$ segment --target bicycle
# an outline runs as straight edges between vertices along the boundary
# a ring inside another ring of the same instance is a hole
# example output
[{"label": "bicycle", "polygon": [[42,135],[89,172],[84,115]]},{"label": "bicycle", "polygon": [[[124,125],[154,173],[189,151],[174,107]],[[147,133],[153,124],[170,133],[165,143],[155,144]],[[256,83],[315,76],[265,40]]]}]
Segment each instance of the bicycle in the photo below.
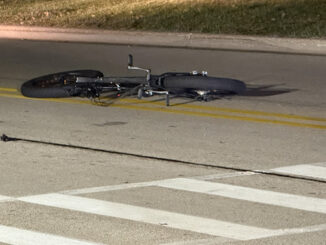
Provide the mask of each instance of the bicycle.
[{"label": "bicycle", "polygon": [[226,78],[209,77],[206,71],[199,72],[195,71],[191,72],[167,72],[160,75],[152,75],[150,69],[141,68],[133,65],[133,56],[129,54],[128,61],[128,70],[137,70],[146,72],[146,77],[105,77],[102,72],[95,70],[80,70],[61,72],[38,77],[25,82],[21,87],[22,94],[27,97],[42,98],[57,98],[78,96],[93,99],[100,99],[103,94],[110,94],[112,98],[119,98],[136,93],[138,99],[157,94],[165,95],[166,106],[170,106],[170,95],[174,95],[188,97],[194,97],[203,101],[207,101],[215,95],[236,94],[242,94],[246,89],[246,85],[242,81]]}]

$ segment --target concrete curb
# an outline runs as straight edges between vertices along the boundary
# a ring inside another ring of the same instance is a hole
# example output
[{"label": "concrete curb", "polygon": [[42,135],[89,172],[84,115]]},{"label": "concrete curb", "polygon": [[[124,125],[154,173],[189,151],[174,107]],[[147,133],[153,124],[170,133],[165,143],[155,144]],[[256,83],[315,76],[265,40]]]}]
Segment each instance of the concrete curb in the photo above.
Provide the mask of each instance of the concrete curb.
[{"label": "concrete curb", "polygon": [[10,26],[0,25],[0,38],[5,39],[17,39],[34,40],[53,41],[78,42],[115,44],[130,45],[155,46],[185,48],[216,49],[225,50],[231,50],[284,53],[303,54],[326,55],[326,40],[310,39],[271,38],[267,37],[240,36],[224,35],[215,35],[184,33],[167,33],[151,32],[129,31],[114,31],[104,30],[82,29],[72,29],[56,28],[40,27]]}]

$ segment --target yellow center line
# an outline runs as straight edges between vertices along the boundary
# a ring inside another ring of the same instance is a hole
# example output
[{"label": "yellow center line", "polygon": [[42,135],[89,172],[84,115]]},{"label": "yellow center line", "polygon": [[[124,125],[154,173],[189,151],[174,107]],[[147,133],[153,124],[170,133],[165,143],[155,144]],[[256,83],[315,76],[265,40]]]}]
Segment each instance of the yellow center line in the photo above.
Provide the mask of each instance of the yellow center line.
[{"label": "yellow center line", "polygon": [[[268,112],[260,111],[255,111],[239,109],[230,108],[226,108],[211,106],[194,105],[184,104],[178,104],[176,105],[171,105],[171,108],[183,108],[197,110],[211,111],[216,112],[214,111],[229,113],[241,114],[252,115],[256,116],[275,117],[287,119],[304,120],[322,122],[326,122],[326,118],[322,118],[305,116],[289,114],[277,113]],[[152,101],[141,100],[129,98],[125,98],[118,101],[124,102],[128,102],[130,103],[137,104],[152,105],[165,106],[165,103],[162,102]],[[18,92],[18,90],[17,89],[9,88],[1,88],[0,86],[0,91]]]},{"label": "yellow center line", "polygon": [[134,106],[128,105],[120,104],[115,106],[118,106],[116,107],[131,109],[138,109],[150,111],[160,111],[170,113],[197,116],[214,118],[223,119],[230,119],[243,121],[247,121],[263,123],[268,123],[284,125],[298,127],[305,127],[321,129],[326,129],[326,125],[322,125],[303,123],[292,122],[288,121],[272,120],[260,118],[256,118],[241,116],[235,116],[220,114],[216,114],[201,112],[185,111],[175,110],[163,108],[157,109],[157,108],[138,106]]},{"label": "yellow center line", "polygon": [[[261,123],[267,123],[297,127],[305,127],[319,129],[326,129],[326,125],[322,125],[296,122],[276,120],[267,119],[242,116],[231,115],[221,114],[216,114],[204,112],[186,111],[167,108],[157,108],[153,107],[141,106],[140,104],[136,105],[132,105],[117,103],[109,105],[112,107],[116,107],[120,108],[141,110],[150,111],[163,112],[177,114],[205,117],[223,119],[230,119],[234,120],[247,121]],[[65,99],[59,98],[61,99],[53,99],[49,98],[45,99],[34,98],[30,98],[17,94],[12,94],[0,93],[0,96],[14,98],[44,101],[59,102],[65,103],[84,104],[93,104],[92,102],[84,100],[78,100],[69,98]]]},{"label": "yellow center line", "polygon": [[0,91],[7,92],[18,92],[18,90],[13,88],[4,88],[0,87]]},{"label": "yellow center line", "polygon": [[[253,111],[237,109],[229,108],[225,108],[210,106],[193,105],[183,104],[179,104],[175,105],[171,105],[171,107],[178,107],[190,109],[204,110],[207,111],[216,111],[229,113],[246,114],[260,116],[276,117],[290,119],[307,120],[311,121],[326,122],[326,118],[321,118],[304,116],[294,115],[288,114],[274,113],[259,111]],[[165,106],[165,103],[159,102],[152,102],[150,101],[136,102],[140,100],[132,99],[123,99],[123,101],[133,103],[155,104],[162,106]]]},{"label": "yellow center line", "polygon": [[14,98],[23,99],[32,100],[41,101],[58,102],[65,103],[82,104],[92,104],[90,101],[82,100],[69,99],[59,98],[36,98],[26,97],[22,95],[18,94],[14,94],[0,93],[0,96],[5,97]]}]

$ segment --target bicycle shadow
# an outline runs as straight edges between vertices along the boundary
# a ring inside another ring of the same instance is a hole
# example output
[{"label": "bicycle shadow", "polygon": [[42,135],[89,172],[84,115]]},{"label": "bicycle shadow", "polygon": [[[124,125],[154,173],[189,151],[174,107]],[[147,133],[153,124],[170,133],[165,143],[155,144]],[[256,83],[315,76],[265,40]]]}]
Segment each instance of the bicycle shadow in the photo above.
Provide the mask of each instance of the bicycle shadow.
[{"label": "bicycle shadow", "polygon": [[[246,90],[243,93],[239,94],[218,94],[210,97],[209,101],[214,101],[224,99],[228,100],[232,100],[232,98],[236,96],[247,97],[265,97],[272,96],[289,93],[293,92],[298,91],[298,89],[282,88],[277,88],[279,87],[284,85],[285,84],[281,84],[259,85],[250,85],[246,84],[247,86]],[[170,107],[171,106],[176,106],[185,104],[189,104],[200,100],[192,98],[189,98],[185,101],[176,103],[171,103]],[[175,95],[175,98],[182,97],[182,96]],[[159,99],[160,101],[165,100],[163,99]]]},{"label": "bicycle shadow", "polygon": [[[280,86],[284,86],[284,84],[257,85],[253,85],[247,84],[247,88],[243,93],[239,94],[218,94],[210,96],[209,101],[215,101],[223,99],[230,100],[235,96],[248,97],[263,97],[272,96],[298,91],[298,89],[282,88],[277,88]],[[170,104],[171,107],[176,106],[194,103],[202,100],[182,93],[178,94],[179,93],[175,93],[170,95],[170,100],[172,100]],[[118,99],[115,94],[114,95],[105,97],[110,98],[110,102],[101,102],[97,105],[108,106],[115,103],[121,99],[126,96],[122,96]],[[165,102],[165,97],[157,97],[150,100],[139,100],[136,104],[144,104],[160,102]],[[129,93],[127,97],[137,98],[137,96],[133,93]],[[173,99],[177,99],[181,98],[184,100],[173,103]],[[128,102],[133,104],[136,102]]]},{"label": "bicycle shadow", "polygon": [[240,96],[253,97],[260,97],[273,96],[298,91],[298,89],[282,88],[276,88],[285,84],[272,84],[270,85],[247,85],[247,87],[246,91],[241,94],[240,95]]}]

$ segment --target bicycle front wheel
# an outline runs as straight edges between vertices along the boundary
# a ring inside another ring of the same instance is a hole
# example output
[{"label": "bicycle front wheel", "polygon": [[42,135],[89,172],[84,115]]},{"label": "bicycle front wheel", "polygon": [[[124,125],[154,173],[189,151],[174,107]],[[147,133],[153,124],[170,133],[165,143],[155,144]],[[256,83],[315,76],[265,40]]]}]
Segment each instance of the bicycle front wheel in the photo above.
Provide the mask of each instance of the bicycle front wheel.
[{"label": "bicycle front wheel", "polygon": [[21,87],[21,92],[24,96],[28,97],[41,98],[58,98],[75,96],[75,88],[77,77],[85,77],[94,78],[103,77],[103,75],[100,71],[92,70],[77,70],[75,71],[69,71],[52,74],[47,75],[32,79],[24,83]]},{"label": "bicycle front wheel", "polygon": [[218,93],[227,93],[240,94],[244,92],[246,88],[246,84],[241,81],[233,79],[225,78],[221,78],[202,76],[173,76],[164,78],[163,85],[166,90],[181,89],[188,90],[186,89],[195,90],[200,90],[213,92]]}]

